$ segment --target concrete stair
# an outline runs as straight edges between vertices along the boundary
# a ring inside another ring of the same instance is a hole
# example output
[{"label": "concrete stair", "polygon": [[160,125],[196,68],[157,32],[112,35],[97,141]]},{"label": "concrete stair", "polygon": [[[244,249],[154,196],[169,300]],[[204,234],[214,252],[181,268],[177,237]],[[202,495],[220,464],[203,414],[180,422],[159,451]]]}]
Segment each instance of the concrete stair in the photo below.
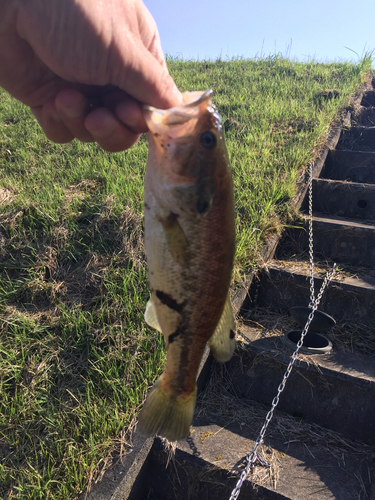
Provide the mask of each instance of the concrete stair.
[{"label": "concrete stair", "polygon": [[[331,260],[341,264],[345,264],[353,266],[361,266],[371,268],[375,268],[375,221],[369,220],[364,221],[336,216],[323,214],[317,214],[313,216],[314,251],[317,258]],[[289,250],[292,255],[299,255],[308,249],[308,229],[307,231],[308,217],[303,217],[303,226],[294,228],[288,232],[287,236],[284,240],[283,251]]]},{"label": "concrete stair", "polygon": [[[309,303],[310,296],[309,283],[309,267],[307,261],[279,261],[273,260],[258,278],[252,284],[249,295],[243,306],[243,314],[249,311],[251,316],[255,300],[258,307],[285,315],[293,307]],[[341,267],[323,296],[319,309],[346,323],[350,322],[366,326],[371,332],[375,327],[375,272],[371,277],[364,268],[360,270],[347,267]],[[314,273],[314,283],[316,291],[320,289],[325,273],[321,267]]]},{"label": "concrete stair", "polygon": [[[325,272],[334,260],[338,264],[339,270],[324,295],[320,309],[333,316],[338,322],[327,334],[334,346],[330,354],[300,355],[280,400],[278,409],[293,416],[302,418],[304,422],[318,424],[323,429],[335,432],[345,440],[362,443],[372,450],[365,460],[369,473],[370,483],[361,493],[353,491],[334,491],[333,487],[324,490],[323,498],[375,498],[375,271],[375,139],[374,116],[375,93],[371,91],[362,101],[362,106],[372,105],[363,109],[357,121],[358,125],[342,131],[336,150],[329,152],[320,176],[313,181],[313,218],[315,269],[314,280],[316,293],[320,288]],[[251,286],[247,300],[243,304],[243,324],[239,330],[245,341],[247,353],[235,367],[232,361],[228,366],[232,384],[241,398],[270,405],[289,360],[290,349],[283,340],[283,333],[297,327],[289,315],[289,308],[309,304],[308,217],[304,215],[299,226],[289,229],[279,243],[274,260],[269,261]],[[287,494],[284,498],[320,498],[315,489],[306,496]],[[331,470],[332,477],[340,477],[338,462]],[[281,486],[275,490],[283,494]],[[302,206],[307,208],[306,198]]]},{"label": "concrete stair", "polygon": [[366,182],[368,183],[375,184],[375,153],[371,152],[355,151],[349,151],[331,150],[328,153],[325,163],[321,172],[321,179],[332,179],[362,183]]},{"label": "concrete stair", "polygon": [[[329,354],[304,355],[300,354],[298,361],[292,372],[279,402],[278,409],[297,417],[337,432],[349,439],[358,440],[375,447],[375,368],[374,357],[360,352],[346,352],[335,347]],[[247,400],[255,400],[266,405],[271,405],[288,363],[292,350],[278,333],[282,327],[283,332],[294,328],[290,322],[279,318],[276,332],[271,329],[254,325],[253,321],[245,322],[240,329],[246,353],[242,354],[240,364],[237,359],[227,365],[232,384],[236,389],[236,394],[241,398]],[[265,319],[260,316],[257,318],[263,323]]]},{"label": "concrete stair", "polygon": [[375,184],[371,184],[359,182],[349,182],[340,180],[324,179],[313,179],[314,206],[317,213],[327,214],[364,221],[375,221]]},{"label": "concrete stair", "polygon": [[[190,437],[184,442],[178,444],[174,454],[169,445],[159,439],[155,440],[144,466],[135,483],[129,500],[147,499],[152,500],[228,500],[245,462],[245,455],[252,450],[260,427],[268,410],[265,406],[250,400],[244,401],[226,385],[222,377],[215,380],[217,387],[210,385],[209,392],[198,402],[196,416]],[[372,448],[344,439],[341,435],[305,421],[298,417],[288,416],[277,410],[270,425],[265,444],[259,450],[264,458],[271,464],[271,468],[255,467],[251,480],[246,480],[242,486],[239,498],[245,500],[256,499],[269,500],[306,499],[323,500],[330,499],[351,500],[365,497],[366,492],[371,490],[368,457]]]},{"label": "concrete stair", "polygon": [[340,150],[361,151],[366,152],[375,152],[375,128],[371,128],[364,126],[355,126],[343,131],[340,140],[339,144],[337,145],[337,149]]}]

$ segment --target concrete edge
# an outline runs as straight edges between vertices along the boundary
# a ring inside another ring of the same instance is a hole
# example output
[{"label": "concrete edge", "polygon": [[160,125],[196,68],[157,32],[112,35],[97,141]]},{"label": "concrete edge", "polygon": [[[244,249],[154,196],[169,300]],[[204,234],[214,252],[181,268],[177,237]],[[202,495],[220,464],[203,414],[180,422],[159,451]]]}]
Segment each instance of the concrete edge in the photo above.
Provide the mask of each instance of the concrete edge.
[{"label": "concrete edge", "polygon": [[80,500],[120,500],[127,499],[134,483],[144,463],[153,444],[154,438],[147,438],[136,433],[133,433],[132,440],[132,444],[127,447],[126,453],[123,457],[117,456],[112,464],[105,472],[102,478],[97,482],[92,482],[90,490],[79,496]]}]

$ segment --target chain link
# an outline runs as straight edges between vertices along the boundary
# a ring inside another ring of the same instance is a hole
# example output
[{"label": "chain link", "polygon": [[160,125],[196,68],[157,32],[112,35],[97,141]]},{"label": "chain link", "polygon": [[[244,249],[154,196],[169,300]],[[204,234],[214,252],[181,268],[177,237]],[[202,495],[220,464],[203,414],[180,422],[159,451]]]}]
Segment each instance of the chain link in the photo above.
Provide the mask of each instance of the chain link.
[{"label": "chain link", "polygon": [[272,402],[271,407],[265,418],[262,428],[251,452],[246,455],[247,464],[242,472],[232,493],[229,500],[237,500],[243,483],[254,467],[257,462],[262,466],[270,467],[270,464],[256,451],[263,441],[267,429],[273,417],[274,411],[279,402],[280,396],[284,390],[299,352],[319,304],[325,289],[333,277],[336,266],[336,262],[327,272],[317,297],[315,300],[314,277],[313,246],[313,230],[312,201],[312,182],[313,176],[312,165],[310,162],[309,167],[309,246],[310,268],[310,302],[309,306],[311,310],[297,346],[291,358],[283,377],[282,381],[278,387],[277,393]]},{"label": "chain link", "polygon": [[313,246],[313,227],[312,194],[313,168],[312,163],[310,161],[309,166],[309,184],[308,188],[309,192],[308,196],[309,206],[309,258],[310,268],[309,272],[310,276],[310,300],[309,307],[312,307],[313,303],[315,299],[314,278],[314,269]]}]

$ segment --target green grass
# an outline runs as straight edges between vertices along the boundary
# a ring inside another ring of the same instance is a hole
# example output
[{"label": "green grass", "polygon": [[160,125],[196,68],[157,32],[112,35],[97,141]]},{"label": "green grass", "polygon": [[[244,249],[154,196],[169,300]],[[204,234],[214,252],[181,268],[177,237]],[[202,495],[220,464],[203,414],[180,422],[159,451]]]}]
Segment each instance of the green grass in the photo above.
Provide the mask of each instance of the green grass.
[{"label": "green grass", "polygon": [[[82,491],[105,458],[125,435],[139,409],[148,387],[164,367],[165,353],[162,337],[147,327],[142,319],[149,293],[143,248],[142,219],[143,178],[147,155],[147,141],[144,136],[135,147],[125,153],[109,154],[94,145],[79,144],[55,145],[46,140],[27,108],[0,92],[0,246],[0,497],[6,499],[73,499]],[[181,90],[215,89],[214,101],[222,116],[234,176],[237,226],[237,251],[234,276],[234,285],[254,266],[267,236],[286,224],[293,213],[290,202],[296,190],[296,181],[307,164],[325,141],[328,128],[340,109],[350,104],[349,97],[366,77],[371,65],[371,58],[366,56],[358,65],[346,63],[322,64],[293,62],[277,56],[263,60],[199,61],[168,60],[169,68]]]}]

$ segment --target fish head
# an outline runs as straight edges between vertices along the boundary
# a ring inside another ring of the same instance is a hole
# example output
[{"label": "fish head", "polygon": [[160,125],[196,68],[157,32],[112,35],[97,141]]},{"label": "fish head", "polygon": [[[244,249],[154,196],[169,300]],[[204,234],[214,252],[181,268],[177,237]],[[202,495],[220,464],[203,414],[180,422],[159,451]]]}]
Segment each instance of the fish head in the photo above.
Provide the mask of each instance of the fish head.
[{"label": "fish head", "polygon": [[177,203],[180,212],[187,212],[191,214],[204,215],[211,207],[216,191],[218,182],[228,175],[229,167],[229,162],[224,139],[220,115],[211,102],[212,90],[201,92],[185,92],[183,96],[184,104],[165,110],[156,109],[149,106],[144,106],[144,114],[149,130],[149,158],[148,167],[152,170],[153,184],[160,197],[167,203],[173,204],[174,211]]}]

